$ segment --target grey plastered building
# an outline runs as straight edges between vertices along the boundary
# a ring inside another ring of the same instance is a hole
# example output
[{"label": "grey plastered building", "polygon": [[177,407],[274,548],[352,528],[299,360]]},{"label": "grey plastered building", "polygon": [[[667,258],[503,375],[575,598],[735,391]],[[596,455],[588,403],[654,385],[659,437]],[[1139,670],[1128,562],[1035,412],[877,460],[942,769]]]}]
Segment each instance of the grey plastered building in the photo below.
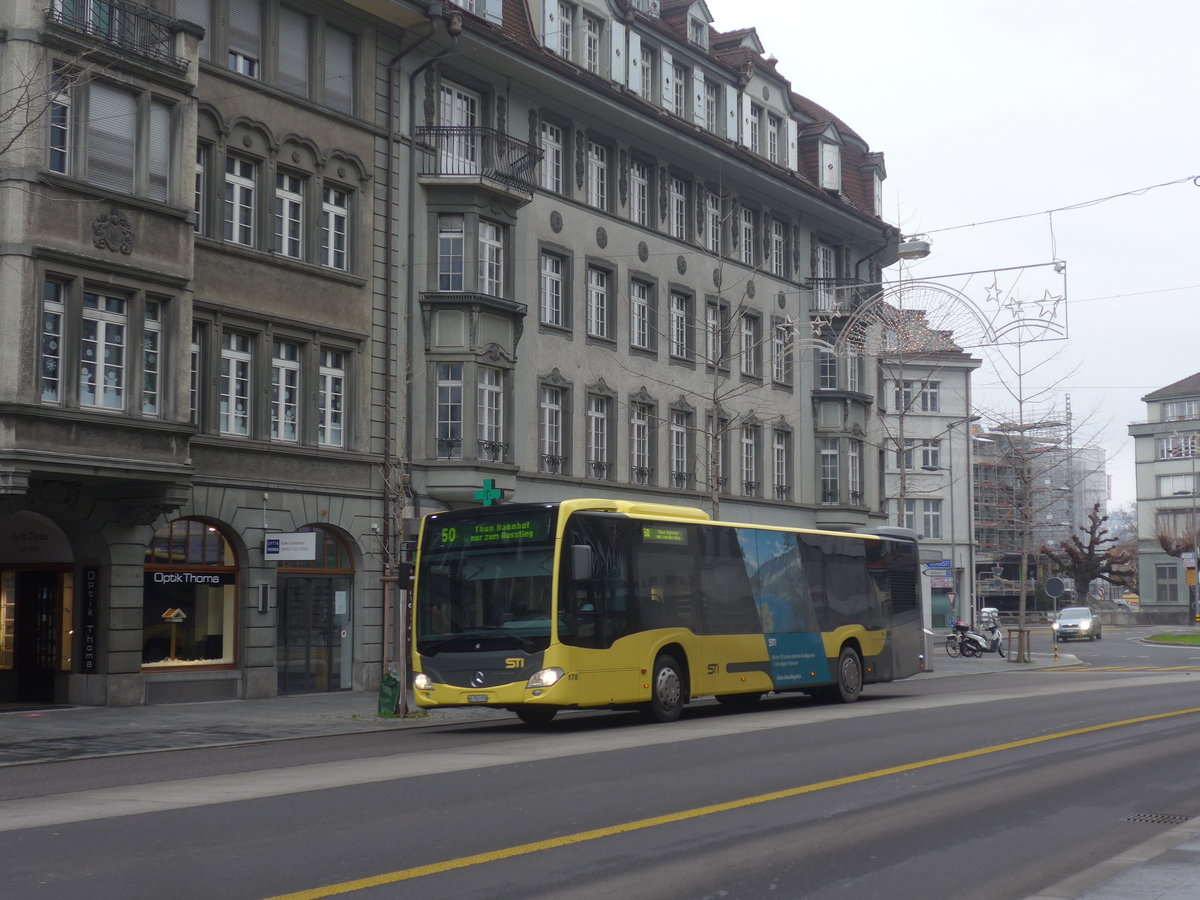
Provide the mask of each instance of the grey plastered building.
[{"label": "grey plastered building", "polygon": [[0,76],[7,91],[29,78],[35,102],[3,119],[0,289],[6,353],[0,363],[4,559],[0,566],[0,693],[17,700],[120,704],[374,687],[397,656],[396,598],[383,590],[426,511],[473,503],[485,484],[507,500],[551,500],[587,494],[699,505],[734,519],[855,529],[887,515],[872,418],[882,381],[870,360],[827,358],[841,322],[879,287],[881,268],[894,260],[900,233],[881,218],[884,159],[839,118],[793,90],[752,29],[720,33],[704,4],[472,0],[459,6],[415,0],[158,0],[150,3],[19,0],[0,11]]}]

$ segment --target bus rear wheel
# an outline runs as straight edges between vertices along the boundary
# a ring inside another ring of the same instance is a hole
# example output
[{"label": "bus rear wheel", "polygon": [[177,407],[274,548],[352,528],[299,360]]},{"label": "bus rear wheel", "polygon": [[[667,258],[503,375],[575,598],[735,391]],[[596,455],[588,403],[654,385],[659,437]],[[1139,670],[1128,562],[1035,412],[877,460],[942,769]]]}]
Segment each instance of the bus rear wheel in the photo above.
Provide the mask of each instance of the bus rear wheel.
[{"label": "bus rear wheel", "polygon": [[651,699],[644,712],[649,720],[666,723],[676,721],[681,715],[683,704],[683,688],[684,682],[679,663],[670,654],[662,654],[655,660],[651,685]]},{"label": "bus rear wheel", "polygon": [[863,683],[862,664],[858,653],[850,646],[842,648],[835,670],[836,683],[820,691],[819,696],[823,699],[848,703],[857,701],[861,693]]},{"label": "bus rear wheel", "polygon": [[514,709],[515,714],[527,725],[536,726],[543,726],[549,724],[554,718],[557,712],[556,707],[525,705]]}]

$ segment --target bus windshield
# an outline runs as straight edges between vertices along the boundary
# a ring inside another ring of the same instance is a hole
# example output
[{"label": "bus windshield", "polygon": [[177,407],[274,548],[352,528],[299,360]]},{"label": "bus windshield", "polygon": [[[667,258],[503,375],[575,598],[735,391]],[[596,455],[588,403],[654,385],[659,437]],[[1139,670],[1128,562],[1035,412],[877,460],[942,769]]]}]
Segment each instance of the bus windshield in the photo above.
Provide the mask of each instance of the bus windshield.
[{"label": "bus windshield", "polygon": [[416,637],[418,651],[426,655],[480,649],[520,649],[530,653],[547,648],[551,635],[551,597],[555,509],[543,507],[500,507],[440,520],[436,513],[426,519],[417,584]]}]

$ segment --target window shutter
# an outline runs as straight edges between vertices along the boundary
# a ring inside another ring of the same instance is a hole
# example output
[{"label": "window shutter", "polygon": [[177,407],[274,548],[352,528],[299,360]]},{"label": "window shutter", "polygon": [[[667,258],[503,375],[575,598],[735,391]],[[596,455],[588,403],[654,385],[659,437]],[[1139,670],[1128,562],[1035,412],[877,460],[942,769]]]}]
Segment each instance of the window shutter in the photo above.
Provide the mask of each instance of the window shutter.
[{"label": "window shutter", "polygon": [[821,174],[820,183],[823,188],[833,190],[840,190],[841,186],[840,155],[840,149],[838,145],[830,143],[821,143]]},{"label": "window shutter", "polygon": [[354,106],[354,69],[355,39],[353,35],[335,28],[327,27],[325,39],[325,105],[344,112],[352,113]]},{"label": "window shutter", "polygon": [[557,0],[542,0],[543,4],[542,40],[545,47],[556,53],[561,46],[559,39],[558,4]]},{"label": "window shutter", "polygon": [[710,126],[706,119],[707,94],[703,71],[697,67],[693,72],[694,97],[693,108],[693,121],[701,128],[706,129]]},{"label": "window shutter", "polygon": [[787,164],[788,168],[794,171],[799,171],[798,144],[798,124],[795,119],[788,118],[786,121],[786,144]]},{"label": "window shutter", "polygon": [[610,45],[610,80],[619,84],[625,84],[628,76],[627,58],[625,45],[626,31],[624,24],[614,20],[609,23]]},{"label": "window shutter", "polygon": [[230,0],[229,15],[229,47],[231,51],[240,53],[255,60],[261,60],[261,11],[259,0]]},{"label": "window shutter", "polygon": [[134,165],[136,156],[135,140],[137,128],[135,97],[99,82],[92,82],[89,94],[89,119],[87,157],[88,180],[94,184],[129,193],[133,192]]},{"label": "window shutter", "polygon": [[736,141],[738,136],[738,90],[732,85],[726,85],[725,122],[725,135],[728,140]]},{"label": "window shutter", "polygon": [[199,47],[200,57],[206,60],[210,59],[210,44],[209,35],[212,31],[211,0],[176,0],[176,17],[182,20],[190,21],[203,26],[206,35],[201,41]]},{"label": "window shutter", "polygon": [[496,24],[503,24],[503,0],[483,0],[483,4],[482,14],[487,21]]},{"label": "window shutter", "polygon": [[309,97],[310,23],[309,17],[301,13],[286,7],[280,7],[279,40],[278,86],[284,90],[305,98]]},{"label": "window shutter", "polygon": [[172,106],[155,100],[151,105],[148,134],[148,193],[151,199],[166,202],[170,199],[169,193],[170,189],[171,139]]},{"label": "window shutter", "polygon": [[628,81],[627,85],[633,93],[642,94],[642,86],[641,43],[640,35],[630,30],[628,46]]},{"label": "window shutter", "polygon": [[746,147],[750,147],[751,131],[751,119],[753,115],[752,101],[748,92],[743,92],[740,97],[740,113],[741,123],[740,144]]},{"label": "window shutter", "polygon": [[673,57],[669,50],[664,45],[660,55],[661,62],[660,67],[660,105],[669,111],[674,111],[674,101],[673,80],[674,76]]}]

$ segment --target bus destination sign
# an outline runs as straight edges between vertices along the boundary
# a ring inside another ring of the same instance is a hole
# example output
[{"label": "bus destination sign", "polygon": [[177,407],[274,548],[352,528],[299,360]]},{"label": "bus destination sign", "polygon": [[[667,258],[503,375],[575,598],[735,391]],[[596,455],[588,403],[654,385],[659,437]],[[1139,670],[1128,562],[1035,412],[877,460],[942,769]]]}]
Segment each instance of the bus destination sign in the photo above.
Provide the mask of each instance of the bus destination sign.
[{"label": "bus destination sign", "polygon": [[647,543],[653,543],[672,544],[682,546],[687,546],[687,534],[686,529],[656,525],[654,526],[642,526],[643,541]]},{"label": "bus destination sign", "polygon": [[531,519],[523,519],[512,521],[477,521],[463,520],[437,528],[436,543],[444,548],[454,547],[467,548],[504,545],[524,541],[540,540],[544,537],[544,522]]}]

